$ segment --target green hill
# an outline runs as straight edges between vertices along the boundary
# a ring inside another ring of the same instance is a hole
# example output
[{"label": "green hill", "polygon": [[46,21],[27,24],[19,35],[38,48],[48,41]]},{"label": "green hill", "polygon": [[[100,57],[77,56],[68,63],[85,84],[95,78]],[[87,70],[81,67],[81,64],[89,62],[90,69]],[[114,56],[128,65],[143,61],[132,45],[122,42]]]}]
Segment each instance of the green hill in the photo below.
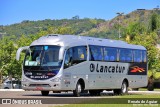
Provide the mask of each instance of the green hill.
[{"label": "green hill", "polygon": [[148,56],[148,68],[149,70],[153,75],[155,71],[156,72],[160,71],[160,56],[159,52],[160,53],[156,47],[158,42],[159,44],[160,42],[160,10],[136,10],[128,14],[122,16],[118,16],[112,19],[107,21],[103,19],[90,19],[88,18],[80,19],[79,16],[76,16],[71,19],[52,20],[50,19],[35,21],[30,21],[26,20],[20,23],[18,23],[6,26],[0,26],[0,37],[4,36],[0,41],[0,73],[5,76],[12,75],[12,76],[17,78],[21,78],[21,67],[20,67],[23,61],[24,55],[22,52],[22,56],[19,62],[15,60],[16,52],[19,47],[26,46],[30,46],[31,42],[44,35],[53,33],[62,34],[86,35],[104,38],[118,39],[118,35],[119,29],[120,27],[121,35],[122,36],[120,39],[132,44],[135,44],[145,46],[147,50]]},{"label": "green hill", "polygon": [[[82,35],[87,35],[99,37],[116,39],[118,36],[118,31],[119,25],[122,29],[122,33],[123,32],[123,28],[126,28],[129,24],[133,23],[140,22],[145,24],[145,26],[148,26],[149,19],[151,15],[154,12],[158,12],[156,13],[160,14],[160,10],[154,11],[156,10],[136,10],[128,14],[122,16],[118,16],[112,19],[107,21],[103,19],[90,19],[88,18],[80,19],[79,16],[76,16],[71,19],[67,19],[55,20],[48,19],[36,21],[32,21],[26,20],[20,23],[18,23],[6,26],[0,26],[0,32],[4,32],[2,33],[0,33],[0,38],[3,34],[5,36],[9,36],[14,35],[18,37],[22,35],[33,35],[39,32],[40,31],[47,31],[50,27],[54,27],[54,29],[58,29],[60,27],[66,27],[72,29],[72,31],[75,31],[71,34]],[[119,22],[120,20],[120,24]]]},{"label": "green hill", "polygon": [[7,26],[0,26],[0,32],[6,32],[6,36],[14,35],[19,36],[24,34],[25,35],[35,34],[41,30],[42,31],[47,31],[49,27],[56,27],[54,28],[63,27],[69,27],[76,32],[75,33],[75,34],[79,34],[83,32],[88,31],[93,28],[96,28],[98,24],[105,22],[105,20],[101,19],[90,19],[86,18],[84,19],[68,19],[56,20],[52,20],[48,19],[39,21],[30,21],[26,20],[20,23],[14,24]]},{"label": "green hill", "polygon": [[90,30],[84,33],[81,34],[84,35],[97,35],[101,37],[102,36],[107,38],[111,38],[113,39],[118,38],[118,30],[119,26],[120,26],[122,34],[123,34],[125,28],[126,29],[129,25],[137,23],[143,24],[146,28],[146,30],[149,25],[150,20],[151,16],[154,12],[160,15],[160,10],[140,10],[138,9],[128,14],[120,16],[118,16],[112,19],[99,24],[97,27],[98,28],[93,28]]}]

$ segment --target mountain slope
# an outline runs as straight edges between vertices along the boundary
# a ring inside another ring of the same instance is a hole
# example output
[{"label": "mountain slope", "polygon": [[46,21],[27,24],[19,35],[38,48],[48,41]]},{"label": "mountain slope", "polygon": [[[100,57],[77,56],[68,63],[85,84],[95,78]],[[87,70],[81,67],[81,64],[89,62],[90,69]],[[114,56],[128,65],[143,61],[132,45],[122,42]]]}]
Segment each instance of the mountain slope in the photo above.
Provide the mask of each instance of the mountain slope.
[{"label": "mountain slope", "polygon": [[122,16],[118,16],[112,19],[107,21],[103,19],[91,19],[87,18],[81,19],[80,20],[78,16],[76,16],[71,19],[52,20],[50,19],[35,21],[30,21],[26,20],[20,23],[18,23],[6,26],[0,26],[0,36],[4,35],[5,36],[9,36],[14,35],[18,37],[22,35],[33,35],[39,32],[40,31],[46,31],[51,27],[57,28],[60,27],[68,27],[72,29],[76,35],[87,35],[99,37],[110,38],[117,38],[118,36],[118,29],[120,25],[123,28],[127,27],[129,24],[137,22],[141,22],[146,24],[146,27],[147,25],[150,17],[153,12],[158,12],[156,13],[160,14],[160,10],[154,11],[156,10],[136,10],[128,14]]}]

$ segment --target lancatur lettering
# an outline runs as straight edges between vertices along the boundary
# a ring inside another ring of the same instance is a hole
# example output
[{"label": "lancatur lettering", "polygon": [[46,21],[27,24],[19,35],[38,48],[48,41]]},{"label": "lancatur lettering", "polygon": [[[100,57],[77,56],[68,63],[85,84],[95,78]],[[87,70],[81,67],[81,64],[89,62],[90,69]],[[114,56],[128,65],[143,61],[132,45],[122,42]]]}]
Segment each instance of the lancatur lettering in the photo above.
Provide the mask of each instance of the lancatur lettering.
[{"label": "lancatur lettering", "polygon": [[[90,65],[90,71],[93,72],[95,71],[101,73],[105,72],[108,73],[106,72],[111,73],[123,73],[125,69],[125,67],[123,66],[119,66],[118,64],[115,66],[106,66],[97,64],[96,67],[92,62]],[[94,69],[94,67],[95,67],[95,68]]]}]

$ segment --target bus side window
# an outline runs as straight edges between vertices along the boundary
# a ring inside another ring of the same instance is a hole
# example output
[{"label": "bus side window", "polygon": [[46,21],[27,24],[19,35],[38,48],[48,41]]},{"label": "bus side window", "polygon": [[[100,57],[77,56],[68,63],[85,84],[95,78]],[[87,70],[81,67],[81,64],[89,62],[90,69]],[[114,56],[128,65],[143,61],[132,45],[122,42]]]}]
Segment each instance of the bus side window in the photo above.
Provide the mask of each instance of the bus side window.
[{"label": "bus side window", "polygon": [[119,55],[120,61],[128,62],[132,62],[133,61],[133,57],[132,50],[130,49],[120,49],[120,57]]},{"label": "bus side window", "polygon": [[73,50],[73,64],[77,64],[87,60],[87,47],[85,46],[76,46],[78,47],[74,47]]},{"label": "bus side window", "polygon": [[109,50],[106,48],[104,48],[104,61],[109,61],[110,57],[109,56]]},{"label": "bus side window", "polygon": [[142,51],[142,62],[146,62],[147,60],[147,55],[146,51]]},{"label": "bus side window", "polygon": [[142,51],[138,50],[134,50],[134,62],[142,62]]},{"label": "bus side window", "polygon": [[120,49],[119,60],[121,61],[125,61],[126,60],[125,56],[125,52],[124,49]]},{"label": "bus side window", "polygon": [[126,56],[127,62],[133,62],[133,54],[131,49],[128,49],[126,50],[127,52]]},{"label": "bus side window", "polygon": [[97,59],[98,61],[102,61],[103,59],[103,48],[101,46],[97,46],[97,51],[98,49],[97,54]]},{"label": "bus side window", "polygon": [[64,67],[65,68],[67,68],[71,66],[72,64],[72,56],[73,56],[72,52],[72,48],[68,49],[65,56]]},{"label": "bus side window", "polygon": [[109,54],[110,52],[109,56],[110,54],[110,61],[117,61],[117,49],[115,48],[110,48]]},{"label": "bus side window", "polygon": [[117,61],[117,50],[118,49],[114,48],[105,47],[104,52],[104,60],[107,61]]},{"label": "bus side window", "polygon": [[87,60],[87,47],[83,46],[81,47],[77,47],[78,60],[85,61]]},{"label": "bus side window", "polygon": [[90,46],[90,60],[93,61],[102,61],[103,59],[103,47],[99,46]]},{"label": "bus side window", "polygon": [[97,51],[97,46],[90,46],[90,60],[92,61],[96,61],[98,58],[98,51],[97,53],[98,49]]}]

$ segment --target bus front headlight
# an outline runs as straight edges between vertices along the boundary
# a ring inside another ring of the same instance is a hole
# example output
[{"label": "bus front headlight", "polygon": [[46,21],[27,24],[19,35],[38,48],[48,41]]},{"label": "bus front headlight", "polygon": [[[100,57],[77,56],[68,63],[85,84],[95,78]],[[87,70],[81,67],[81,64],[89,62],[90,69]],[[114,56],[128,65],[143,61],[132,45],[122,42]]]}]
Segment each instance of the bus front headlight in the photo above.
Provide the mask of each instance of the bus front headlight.
[{"label": "bus front headlight", "polygon": [[62,79],[58,77],[51,80],[53,82],[60,82],[61,80]]}]

